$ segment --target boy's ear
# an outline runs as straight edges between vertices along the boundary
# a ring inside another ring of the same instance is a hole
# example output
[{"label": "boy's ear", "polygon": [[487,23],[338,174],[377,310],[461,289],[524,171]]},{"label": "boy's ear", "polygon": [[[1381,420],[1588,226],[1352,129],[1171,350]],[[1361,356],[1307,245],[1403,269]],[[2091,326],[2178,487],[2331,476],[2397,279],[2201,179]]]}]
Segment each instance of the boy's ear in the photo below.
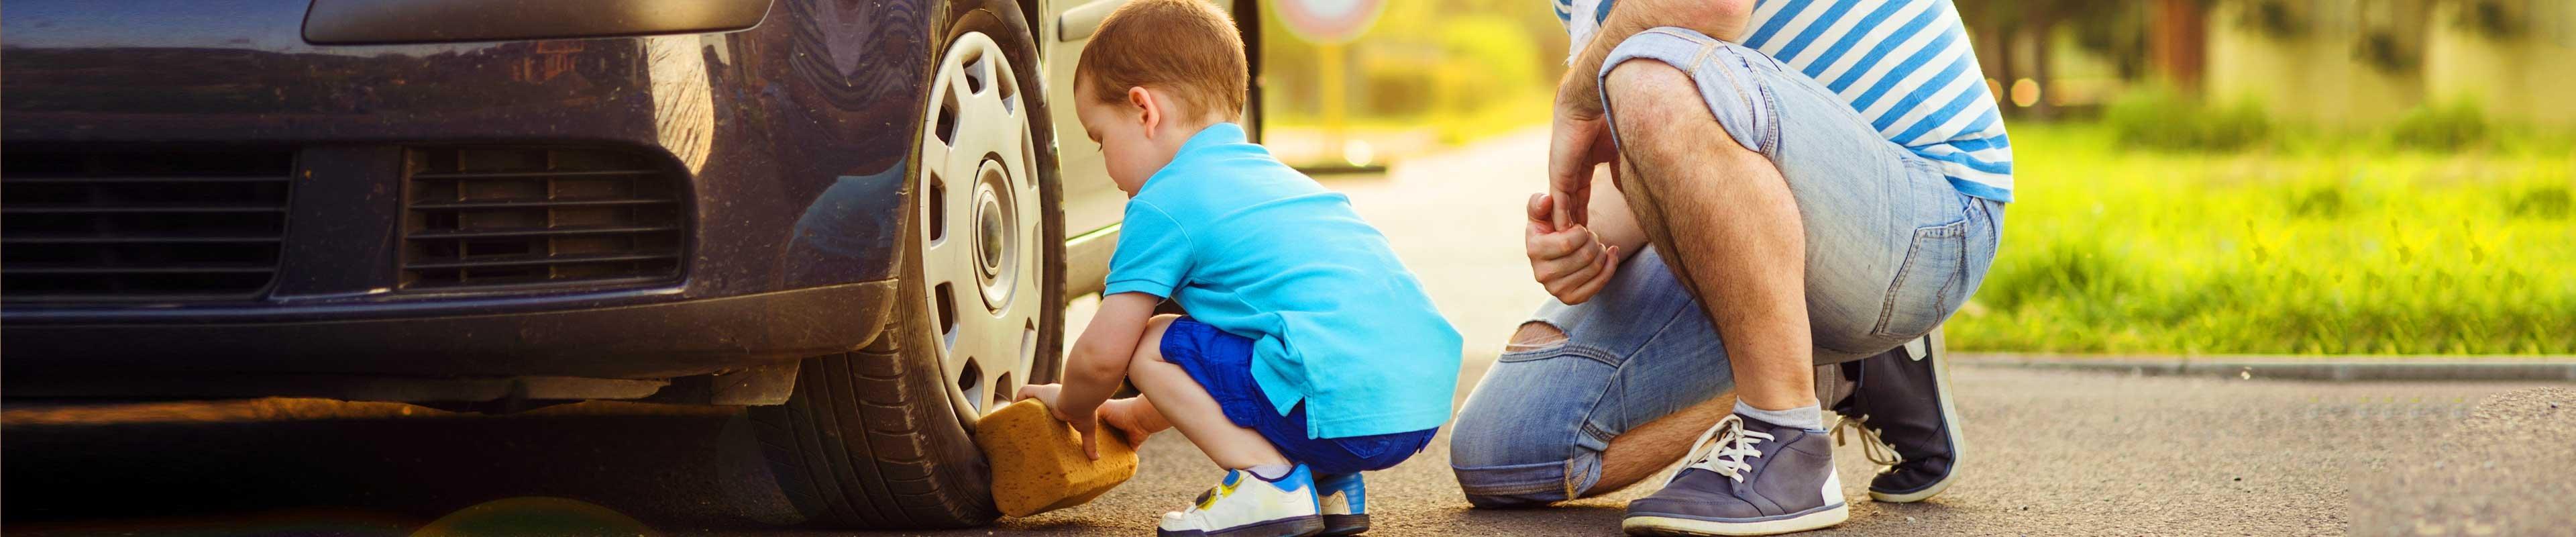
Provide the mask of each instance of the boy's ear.
[{"label": "boy's ear", "polygon": [[1128,88],[1127,96],[1131,105],[1136,107],[1140,113],[1140,118],[1146,134],[1150,139],[1164,117],[1161,108],[1154,95],[1141,86]]}]

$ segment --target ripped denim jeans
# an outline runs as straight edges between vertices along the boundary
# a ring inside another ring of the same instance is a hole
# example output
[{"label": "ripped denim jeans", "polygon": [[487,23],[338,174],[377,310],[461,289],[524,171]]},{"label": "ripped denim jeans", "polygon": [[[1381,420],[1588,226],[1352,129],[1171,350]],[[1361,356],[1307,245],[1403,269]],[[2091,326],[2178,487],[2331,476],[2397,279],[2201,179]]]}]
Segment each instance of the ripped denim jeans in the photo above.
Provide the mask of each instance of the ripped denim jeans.
[{"label": "ripped denim jeans", "polygon": [[[1760,52],[1675,28],[1659,28],[1635,35],[1614,49],[1603,73],[1625,61],[1662,61],[1690,75],[1712,115],[1738,144],[1770,158],[1792,190],[1806,235],[1806,295],[1818,364],[1838,363],[1876,355],[1930,332],[1981,285],[1999,242],[2004,204],[1960,194],[1931,162],[1883,138],[1845,102],[1802,73],[1787,71]],[[1475,388],[1452,424],[1452,468],[1471,503],[1485,507],[1532,506],[1584,497],[1601,478],[1602,454],[1612,439],[1628,430],[1734,389],[1735,381],[1718,334],[1658,253],[1649,248],[1634,254],[1599,294],[1579,306],[1549,301],[1533,318],[1562,330],[1566,341],[1504,353]],[[1608,119],[1620,121],[1613,101]]]}]

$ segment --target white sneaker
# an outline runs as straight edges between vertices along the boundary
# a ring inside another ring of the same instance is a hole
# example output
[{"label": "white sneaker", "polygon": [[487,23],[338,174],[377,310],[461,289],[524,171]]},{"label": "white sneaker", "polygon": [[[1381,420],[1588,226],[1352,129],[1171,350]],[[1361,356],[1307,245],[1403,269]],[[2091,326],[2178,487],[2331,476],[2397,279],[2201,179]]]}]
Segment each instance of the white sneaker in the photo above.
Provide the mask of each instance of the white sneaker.
[{"label": "white sneaker", "polygon": [[1336,537],[1365,533],[1370,527],[1370,520],[1365,503],[1365,487],[1361,472],[1343,474],[1316,474],[1316,482],[1320,511],[1325,529],[1317,535]]},{"label": "white sneaker", "polygon": [[1321,531],[1323,526],[1310,470],[1300,463],[1278,480],[1266,480],[1246,470],[1230,470],[1216,487],[1199,496],[1194,506],[1187,511],[1164,513],[1157,534],[1162,537],[1287,537],[1311,535]]}]

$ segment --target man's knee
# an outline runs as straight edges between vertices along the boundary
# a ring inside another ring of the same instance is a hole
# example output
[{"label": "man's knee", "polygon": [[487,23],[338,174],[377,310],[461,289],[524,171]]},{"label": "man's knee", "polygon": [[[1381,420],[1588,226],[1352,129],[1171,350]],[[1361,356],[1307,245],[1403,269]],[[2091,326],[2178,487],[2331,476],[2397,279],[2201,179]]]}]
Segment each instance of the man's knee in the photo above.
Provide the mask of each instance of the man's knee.
[{"label": "man's knee", "polygon": [[[1473,456],[1462,458],[1456,455],[1458,442],[1453,436],[1452,472],[1459,484],[1462,494],[1474,507],[1507,509],[1537,507],[1575,499],[1565,473],[1569,467],[1564,461],[1518,464],[1507,464],[1505,460]],[[1516,446],[1523,449],[1544,449],[1544,446]]]},{"label": "man's knee", "polygon": [[1696,119],[1709,120],[1709,114],[1698,104],[1702,101],[1696,82],[1681,69],[1659,60],[1640,58],[1619,63],[1606,74],[1601,83],[1613,125],[1623,136],[1630,133],[1656,132],[1679,121],[1687,121],[1693,116],[1685,114],[1697,108]]},{"label": "man's knee", "polygon": [[1618,142],[1619,168],[1613,177],[1625,193],[1631,183],[1686,180],[1683,175],[1669,171],[1710,169],[1734,156],[1730,151],[1745,151],[1740,143],[1732,143],[1726,127],[1710,109],[1693,77],[1669,64],[1651,59],[1635,59],[1621,63],[1610,71],[1603,82],[1610,126]]},{"label": "man's knee", "polygon": [[1511,508],[1536,507],[1573,499],[1568,482],[1568,457],[1581,447],[1571,443],[1574,436],[1560,421],[1564,419],[1544,401],[1534,401],[1511,397],[1495,398],[1489,393],[1485,399],[1472,398],[1458,413],[1451,429],[1451,468],[1468,502],[1479,508]]}]

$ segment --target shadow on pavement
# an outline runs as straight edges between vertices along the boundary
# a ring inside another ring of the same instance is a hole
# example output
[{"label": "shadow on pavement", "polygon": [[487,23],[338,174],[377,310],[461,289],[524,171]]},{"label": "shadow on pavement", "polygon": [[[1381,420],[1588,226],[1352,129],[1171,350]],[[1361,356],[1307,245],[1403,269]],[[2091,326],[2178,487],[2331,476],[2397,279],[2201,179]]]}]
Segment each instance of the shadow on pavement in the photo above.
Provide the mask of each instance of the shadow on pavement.
[{"label": "shadow on pavement", "polygon": [[506,498],[546,497],[594,504],[665,531],[766,528],[763,523],[793,516],[781,497],[762,497],[768,474],[750,443],[723,441],[741,414],[735,409],[589,403],[506,417],[425,412],[418,416],[269,421],[178,421],[29,425],[12,418],[0,449],[0,510],[13,533],[56,531],[81,533],[112,528],[87,522],[118,518],[114,528],[149,528],[248,533],[404,534],[459,510]]}]

